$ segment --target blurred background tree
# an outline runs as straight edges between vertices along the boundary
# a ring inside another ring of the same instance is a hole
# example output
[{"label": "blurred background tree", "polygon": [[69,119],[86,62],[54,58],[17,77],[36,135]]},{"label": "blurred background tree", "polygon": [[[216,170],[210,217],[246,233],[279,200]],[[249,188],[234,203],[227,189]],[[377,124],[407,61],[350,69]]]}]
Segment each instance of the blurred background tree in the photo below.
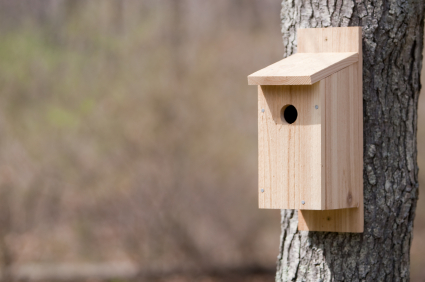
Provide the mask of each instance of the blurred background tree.
[{"label": "blurred background tree", "polygon": [[[176,281],[204,281],[204,276],[213,275],[220,281],[248,281],[273,280],[279,240],[279,211],[257,210],[257,146],[256,87],[248,87],[246,76],[256,70],[280,59],[284,51],[280,31],[280,1],[270,0],[235,1],[159,0],[111,0],[93,1],[71,0],[0,0],[0,131],[0,252],[4,281],[15,279],[39,280],[86,279],[98,276],[98,280],[119,277],[129,279],[134,276],[149,281],[159,278]],[[412,267],[417,264],[418,279],[424,278],[422,257],[425,221],[418,210],[415,239],[418,243],[412,253]]]}]

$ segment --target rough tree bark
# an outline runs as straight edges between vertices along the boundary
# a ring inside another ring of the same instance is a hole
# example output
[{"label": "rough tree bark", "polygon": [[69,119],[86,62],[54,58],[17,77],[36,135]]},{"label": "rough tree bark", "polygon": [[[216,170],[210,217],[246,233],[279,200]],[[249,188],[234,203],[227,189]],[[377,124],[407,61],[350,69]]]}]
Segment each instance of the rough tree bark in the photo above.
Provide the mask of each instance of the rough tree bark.
[{"label": "rough tree bark", "polygon": [[276,281],[408,281],[413,223],[418,195],[418,176],[416,139],[417,119],[417,106],[420,88],[420,74],[422,63],[424,8],[424,0],[283,0],[281,18],[285,57],[297,51],[296,32],[298,27],[363,26],[363,69],[364,137],[364,182],[365,230],[363,234],[316,232],[297,232],[297,211],[289,210],[282,210],[282,230],[280,251],[277,268]]}]

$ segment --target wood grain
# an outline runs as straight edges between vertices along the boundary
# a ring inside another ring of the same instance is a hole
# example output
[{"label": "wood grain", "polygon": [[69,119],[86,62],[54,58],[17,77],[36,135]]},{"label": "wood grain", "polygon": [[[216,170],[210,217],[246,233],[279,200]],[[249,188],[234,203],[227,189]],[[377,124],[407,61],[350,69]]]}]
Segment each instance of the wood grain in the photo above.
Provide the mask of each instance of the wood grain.
[{"label": "wood grain", "polygon": [[358,92],[357,79],[357,69],[354,64],[332,75],[324,80],[325,86],[326,107],[325,118],[326,122],[325,126],[326,138],[325,160],[326,166],[326,182],[325,186],[326,192],[326,210],[356,207],[359,207],[359,193],[362,183],[362,174],[359,169],[363,166],[359,161],[361,152],[358,151],[359,113],[358,109],[359,103],[357,96]]},{"label": "wood grain", "polygon": [[304,231],[317,231],[340,232],[345,232],[360,233],[364,231],[363,222],[363,217],[359,215],[360,211],[359,208],[352,208],[348,209],[328,210],[319,211],[311,210],[299,210],[298,217],[298,229]]},{"label": "wood grain", "polygon": [[[324,190],[322,186],[324,182],[324,169],[322,169],[322,152],[325,147],[322,136],[324,136],[322,106],[324,102],[324,83],[317,83],[311,86],[259,86],[258,103],[259,157],[259,207],[275,209],[296,209],[300,208],[320,210],[325,208]],[[281,116],[281,111],[287,105],[294,105],[298,112],[297,120],[292,124],[288,124]],[[300,201],[306,202],[303,206]]]},{"label": "wood grain", "polygon": [[248,85],[311,85],[348,66],[358,61],[358,53],[354,52],[347,52],[343,53],[298,53],[273,64],[254,73],[248,76]]},{"label": "wood grain", "polygon": [[[298,31],[299,53],[259,71],[249,76],[250,84],[261,84],[258,88],[259,164],[259,207],[275,209],[299,209],[299,230],[316,231],[363,232],[363,141],[362,78],[361,43],[361,29],[357,27],[344,28],[304,29]],[[298,119],[292,124],[287,123],[281,114],[287,105],[292,105],[298,110]]]},{"label": "wood grain", "polygon": [[[362,88],[362,60],[358,62],[324,80],[326,93],[325,112],[326,147],[325,160],[327,170],[326,177],[326,209],[334,209],[336,210],[316,211],[299,210],[298,217],[299,221],[298,230],[345,232],[363,232],[364,224],[363,185],[363,111]],[[361,27],[348,27],[346,28],[311,29],[298,29],[298,52],[357,52],[362,59],[361,32]],[[352,206],[358,206],[358,208],[340,209],[343,205],[348,203],[347,192],[352,194]],[[353,184],[347,186],[348,182]]]}]

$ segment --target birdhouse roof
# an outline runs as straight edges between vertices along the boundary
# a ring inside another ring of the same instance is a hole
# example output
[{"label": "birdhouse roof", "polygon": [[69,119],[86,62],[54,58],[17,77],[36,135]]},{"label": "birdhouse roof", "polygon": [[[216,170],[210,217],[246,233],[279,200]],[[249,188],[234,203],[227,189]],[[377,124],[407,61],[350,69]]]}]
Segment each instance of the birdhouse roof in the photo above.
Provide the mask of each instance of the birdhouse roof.
[{"label": "birdhouse roof", "polygon": [[279,61],[248,76],[248,85],[311,85],[358,61],[359,57],[358,53],[352,52],[343,52],[339,53],[297,53],[289,57]]}]

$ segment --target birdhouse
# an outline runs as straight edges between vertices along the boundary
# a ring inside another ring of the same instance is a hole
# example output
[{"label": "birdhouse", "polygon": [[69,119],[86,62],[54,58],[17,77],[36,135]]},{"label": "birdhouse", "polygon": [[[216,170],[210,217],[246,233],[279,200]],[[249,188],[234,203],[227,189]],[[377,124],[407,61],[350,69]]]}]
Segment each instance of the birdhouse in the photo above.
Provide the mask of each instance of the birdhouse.
[{"label": "birdhouse", "polygon": [[258,85],[258,134],[259,156],[259,207],[267,209],[298,209],[299,230],[346,232],[363,232],[363,119],[362,96],[362,60],[361,27],[343,27],[341,28],[327,28],[297,29],[297,53],[258,71],[248,76],[248,85]]}]

